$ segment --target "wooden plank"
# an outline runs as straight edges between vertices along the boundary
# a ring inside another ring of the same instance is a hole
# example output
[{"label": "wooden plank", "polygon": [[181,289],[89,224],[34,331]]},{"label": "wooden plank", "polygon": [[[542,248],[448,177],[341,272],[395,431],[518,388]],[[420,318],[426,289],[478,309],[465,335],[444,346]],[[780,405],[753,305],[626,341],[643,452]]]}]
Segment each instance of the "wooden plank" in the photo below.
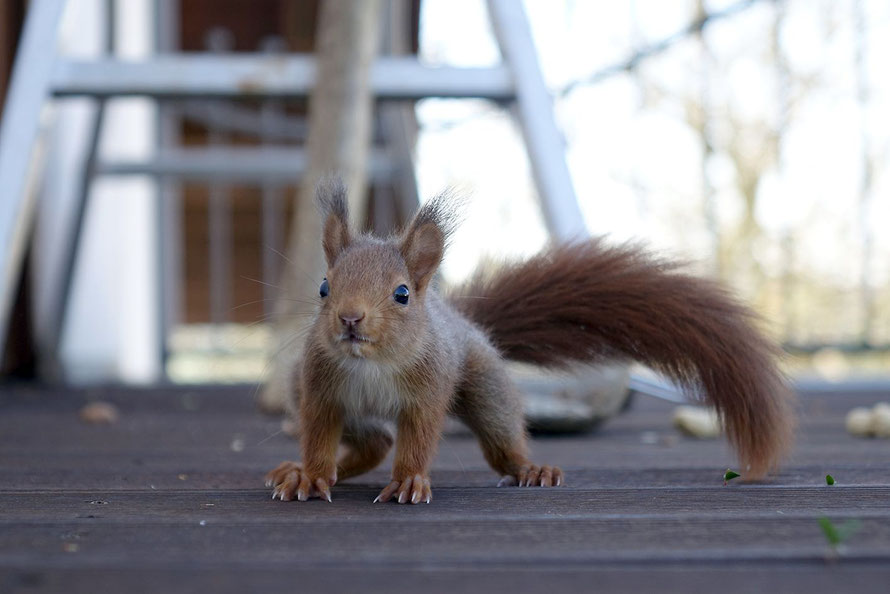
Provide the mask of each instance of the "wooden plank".
[{"label": "wooden plank", "polygon": [[[261,487],[264,474],[279,463],[284,457],[179,457],[173,452],[146,459],[123,455],[98,458],[94,456],[44,456],[37,458],[3,456],[0,466],[0,493],[41,492],[163,490],[255,489]],[[686,467],[630,469],[618,468],[568,468],[567,473],[568,487],[572,489],[703,489],[722,488],[722,468],[713,467],[695,469]],[[885,465],[874,463],[857,466],[809,467],[796,466],[786,469],[766,483],[755,485],[744,485],[744,489],[807,488],[826,488],[824,476],[831,473],[839,483],[834,488],[859,487],[887,487],[890,481]],[[433,469],[432,476],[434,493],[443,488],[482,489],[476,495],[483,496],[497,484],[498,476],[480,463],[472,469]],[[389,463],[372,472],[335,486],[335,493],[347,485],[359,485],[378,489],[388,481]],[[731,483],[726,489],[736,489],[740,483]]]},{"label": "wooden plank", "polygon": [[509,521],[536,522],[566,519],[593,522],[620,520],[695,520],[733,523],[742,519],[789,520],[822,517],[864,517],[890,520],[890,486],[763,488],[744,486],[736,488],[703,488],[687,487],[637,489],[621,488],[599,489],[442,488],[434,490],[435,504],[413,507],[408,512],[404,506],[371,504],[380,487],[367,485],[347,485],[335,491],[335,503],[316,501],[306,503],[271,501],[267,489],[216,489],[152,491],[148,489],[121,491],[83,490],[85,491],[0,493],[0,525],[72,523],[92,525],[96,523],[162,525],[202,519],[221,525],[257,525],[283,522],[299,524],[326,522],[346,527],[387,522],[419,524],[431,522],[456,521],[478,522],[493,518]]},{"label": "wooden plank", "polygon": [[[208,423],[210,430],[220,428],[216,435],[197,429],[201,422],[197,420],[174,438],[163,434],[183,428],[159,421],[154,423],[121,423],[120,429],[72,426],[68,431],[74,439],[61,439],[50,425],[45,438],[30,445],[21,441],[0,447],[0,471],[53,468],[63,470],[67,466],[116,472],[220,470],[242,468],[261,474],[282,460],[299,457],[297,444],[282,435],[274,436],[264,443],[265,433],[252,433],[236,425]],[[677,480],[704,480],[708,477],[719,477],[727,467],[737,467],[735,457],[724,442],[683,440],[670,447],[653,446],[630,440],[618,443],[605,435],[581,440],[533,440],[534,459],[560,465],[568,471],[570,482],[575,473],[612,471],[640,477],[641,482],[659,477],[669,478],[671,473],[687,468],[694,474],[677,476]],[[860,471],[852,482],[887,481],[886,462],[890,453],[890,443],[877,440],[853,440],[838,446],[830,443],[800,443],[790,463],[784,467],[777,480],[821,481],[828,472],[844,482],[844,469]],[[488,471],[475,440],[450,438],[442,441],[433,471]],[[152,439],[144,433],[128,442],[127,431],[144,432],[147,428],[158,433]],[[9,439],[28,439],[27,430],[6,432]]]},{"label": "wooden plank", "polygon": [[444,568],[390,568],[384,567],[299,569],[277,566],[203,568],[199,567],[151,568],[68,567],[42,568],[0,568],[0,583],[13,592],[63,592],[67,594],[138,591],[149,583],[154,591],[169,594],[191,594],[210,590],[216,594],[272,591],[283,589],[304,592],[352,592],[392,594],[395,584],[421,588],[424,594],[487,593],[527,591],[541,588],[556,592],[589,592],[594,583],[599,592],[650,592],[656,589],[660,594],[719,591],[723,594],[787,591],[805,592],[811,594],[845,592],[852,589],[861,594],[885,594],[890,575],[890,568],[851,563],[798,563],[782,565],[774,563],[739,563],[728,566],[626,564],[608,567],[555,563],[545,565],[468,567],[460,564]]},{"label": "wooden plank", "polygon": [[[485,518],[429,520],[425,507],[388,506],[399,511],[399,517],[351,522],[341,516],[338,520],[297,521],[308,512],[299,513],[295,503],[289,510],[282,509],[276,522],[215,522],[209,514],[162,524],[150,520],[119,523],[58,522],[53,524],[5,523],[0,542],[0,558],[3,566],[24,566],[37,563],[49,567],[70,566],[73,559],[84,566],[193,566],[197,567],[285,565],[296,568],[321,567],[372,567],[383,564],[395,567],[505,564],[517,566],[532,563],[611,564],[641,562],[725,563],[731,561],[821,561],[832,553],[815,517],[753,518],[731,522],[718,518],[675,517],[653,518],[518,518],[514,516]],[[890,563],[890,517],[864,517],[859,531],[845,544],[844,558],[874,563]]]},{"label": "wooden plank", "polygon": [[[64,397],[37,390],[11,390],[0,401],[0,474],[13,477],[24,468],[23,484],[51,488],[55,477],[42,471],[51,469],[77,480],[78,472],[90,472],[98,487],[127,486],[123,478],[140,475],[174,476],[182,472],[224,473],[241,487],[282,460],[299,456],[294,441],[280,433],[279,419],[256,414],[249,388],[225,390],[141,391],[124,393],[106,390],[75,392]],[[669,423],[670,405],[642,399],[632,411],[605,425],[600,431],[588,435],[540,438],[532,443],[536,459],[567,467],[571,484],[593,486],[604,484],[597,478],[605,471],[605,483],[628,480],[635,484],[707,484],[728,466],[734,466],[736,461],[724,441],[696,441],[679,436]],[[885,480],[883,469],[890,452],[890,441],[853,438],[844,432],[842,415],[834,412],[836,399],[829,399],[822,412],[817,411],[803,416],[798,446],[790,463],[775,480],[792,484],[817,484],[829,472],[848,484],[878,484]],[[434,468],[439,471],[454,471],[444,479],[460,486],[460,471],[482,471],[463,485],[488,484],[492,477],[473,438],[465,434],[454,434],[441,444]],[[121,420],[113,426],[87,426],[77,420],[77,411],[87,400],[95,398],[116,402],[121,410]],[[654,436],[656,444],[643,443]],[[236,467],[243,475],[231,472]],[[244,449],[234,452],[233,445]]]}]

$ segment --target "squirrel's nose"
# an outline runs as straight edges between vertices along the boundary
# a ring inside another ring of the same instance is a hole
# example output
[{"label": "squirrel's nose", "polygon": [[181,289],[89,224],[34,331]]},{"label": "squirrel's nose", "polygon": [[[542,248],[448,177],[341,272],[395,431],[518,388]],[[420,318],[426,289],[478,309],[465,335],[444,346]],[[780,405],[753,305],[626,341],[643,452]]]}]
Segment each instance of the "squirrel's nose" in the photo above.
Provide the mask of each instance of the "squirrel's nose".
[{"label": "squirrel's nose", "polygon": [[344,314],[342,313],[338,315],[340,319],[343,324],[348,327],[353,327],[365,317],[365,313],[350,313]]}]

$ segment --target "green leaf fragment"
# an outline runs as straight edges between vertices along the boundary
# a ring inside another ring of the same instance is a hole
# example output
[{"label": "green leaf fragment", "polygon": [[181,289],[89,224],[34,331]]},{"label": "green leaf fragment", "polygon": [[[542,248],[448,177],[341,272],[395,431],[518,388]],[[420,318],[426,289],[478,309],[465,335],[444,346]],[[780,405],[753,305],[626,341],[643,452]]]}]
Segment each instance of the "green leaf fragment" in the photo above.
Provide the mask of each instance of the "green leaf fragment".
[{"label": "green leaf fragment", "polygon": [[846,521],[840,526],[836,526],[831,520],[826,517],[820,517],[819,523],[824,535],[832,547],[836,547],[848,539],[861,529],[861,522],[856,519]]},{"label": "green leaf fragment", "polygon": [[825,537],[831,546],[837,546],[841,543],[841,538],[834,524],[826,517],[819,518],[819,523]]},{"label": "green leaf fragment", "polygon": [[835,480],[833,476],[829,474],[827,474],[825,478],[827,484],[829,485],[833,485],[835,484]]},{"label": "green leaf fragment", "polygon": [[724,474],[724,484],[728,481],[738,477],[741,475],[735,472],[728,468]]}]

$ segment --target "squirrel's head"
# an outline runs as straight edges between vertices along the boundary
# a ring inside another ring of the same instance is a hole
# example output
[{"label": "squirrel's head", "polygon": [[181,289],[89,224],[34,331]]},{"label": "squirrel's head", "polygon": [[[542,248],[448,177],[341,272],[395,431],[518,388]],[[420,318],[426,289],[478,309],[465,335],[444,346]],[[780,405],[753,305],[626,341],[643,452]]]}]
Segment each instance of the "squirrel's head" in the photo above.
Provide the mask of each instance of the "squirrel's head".
[{"label": "squirrel's head", "polygon": [[442,195],[426,203],[400,235],[386,239],[354,234],[349,226],[346,190],[341,182],[335,181],[319,186],[317,197],[323,216],[322,242],[327,265],[327,273],[319,288],[321,307],[316,324],[317,335],[333,355],[345,358],[362,358],[391,363],[403,362],[409,354],[417,352],[426,326],[425,300],[430,283],[441,261],[453,222],[448,196]]}]

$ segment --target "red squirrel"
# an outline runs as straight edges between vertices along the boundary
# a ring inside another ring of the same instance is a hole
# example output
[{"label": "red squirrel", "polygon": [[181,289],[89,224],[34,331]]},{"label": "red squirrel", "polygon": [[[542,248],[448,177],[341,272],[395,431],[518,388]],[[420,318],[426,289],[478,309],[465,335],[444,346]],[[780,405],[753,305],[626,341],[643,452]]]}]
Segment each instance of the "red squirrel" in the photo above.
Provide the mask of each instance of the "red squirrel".
[{"label": "red squirrel", "polygon": [[[390,482],[373,501],[431,502],[429,469],[447,414],[455,414],[476,434],[488,464],[502,477],[497,486],[564,486],[566,477],[560,467],[534,464],[529,458],[522,398],[507,373],[505,359],[554,368],[617,358],[640,361],[688,388],[717,410],[748,478],[758,478],[776,468],[790,445],[793,427],[791,394],[776,364],[778,349],[754,328],[755,315],[714,282],[679,272],[678,265],[628,245],[608,246],[596,238],[552,246],[528,260],[474,278],[447,298],[439,295],[431,285],[455,222],[453,203],[446,194],[425,203],[401,235],[387,238],[356,234],[349,227],[345,186],[336,181],[320,185],[317,198],[323,214],[323,247],[328,269],[319,291],[320,307],[306,340],[296,394],[303,462],[284,462],[266,476],[273,498],[304,501],[315,496],[330,501],[335,482],[370,471],[384,459],[395,440],[396,449]],[[394,422],[397,430],[395,439],[388,428]]]}]

